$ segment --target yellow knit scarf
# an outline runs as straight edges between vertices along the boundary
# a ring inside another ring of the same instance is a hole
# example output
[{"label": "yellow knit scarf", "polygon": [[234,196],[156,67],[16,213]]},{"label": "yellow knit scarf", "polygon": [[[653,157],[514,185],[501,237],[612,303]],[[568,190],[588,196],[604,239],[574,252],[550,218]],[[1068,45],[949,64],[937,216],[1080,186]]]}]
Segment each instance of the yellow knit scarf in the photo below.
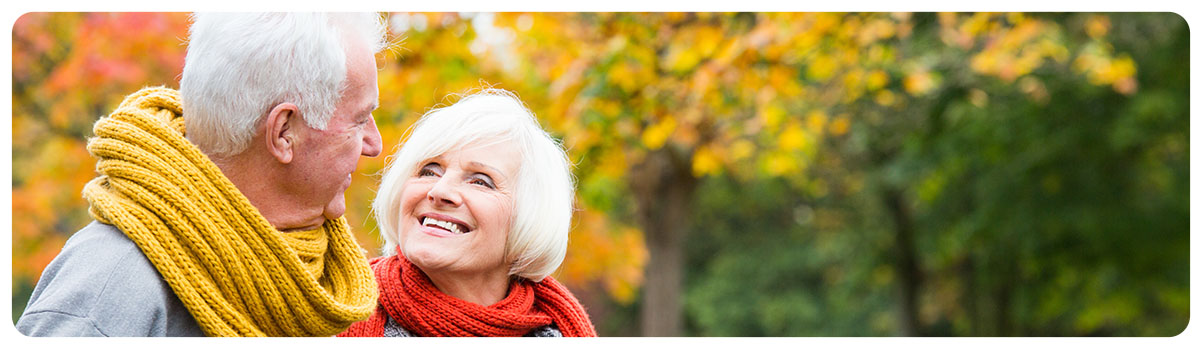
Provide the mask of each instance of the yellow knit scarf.
[{"label": "yellow knit scarf", "polygon": [[201,151],[184,138],[184,125],[179,94],[171,88],[146,88],[127,97],[112,114],[97,121],[87,148],[98,159],[97,170],[100,175],[85,186],[83,193],[90,205],[89,213],[97,220],[117,227],[133,240],[175,292],[206,334],[213,336],[330,336],[339,333],[354,322],[367,318],[376,309],[377,289],[363,251],[350,235],[345,219],[327,220],[321,228],[305,232],[278,232]]}]

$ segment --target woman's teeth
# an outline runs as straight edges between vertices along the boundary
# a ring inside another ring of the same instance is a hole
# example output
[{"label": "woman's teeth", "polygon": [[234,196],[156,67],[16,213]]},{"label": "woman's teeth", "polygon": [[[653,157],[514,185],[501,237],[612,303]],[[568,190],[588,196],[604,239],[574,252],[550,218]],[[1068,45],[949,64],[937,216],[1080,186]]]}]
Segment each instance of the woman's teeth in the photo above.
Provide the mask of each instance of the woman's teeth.
[{"label": "woman's teeth", "polygon": [[425,217],[422,223],[425,226],[436,226],[451,232],[455,234],[462,234],[462,231],[457,224],[451,222],[443,221],[427,217]]}]

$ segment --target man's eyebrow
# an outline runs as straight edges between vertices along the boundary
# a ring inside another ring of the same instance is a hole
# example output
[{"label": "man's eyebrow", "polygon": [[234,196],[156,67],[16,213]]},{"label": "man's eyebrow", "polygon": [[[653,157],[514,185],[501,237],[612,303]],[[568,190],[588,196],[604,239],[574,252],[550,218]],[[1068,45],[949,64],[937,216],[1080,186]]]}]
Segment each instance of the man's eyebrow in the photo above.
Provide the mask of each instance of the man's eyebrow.
[{"label": "man's eyebrow", "polygon": [[372,112],[378,109],[379,105],[380,105],[378,100],[367,106],[361,114],[367,114]]},{"label": "man's eyebrow", "polygon": [[474,161],[472,161],[467,164],[473,165],[471,166],[485,168],[496,174],[501,175],[499,176],[503,177],[507,178],[506,174],[505,174],[498,169],[489,165],[480,162]]}]

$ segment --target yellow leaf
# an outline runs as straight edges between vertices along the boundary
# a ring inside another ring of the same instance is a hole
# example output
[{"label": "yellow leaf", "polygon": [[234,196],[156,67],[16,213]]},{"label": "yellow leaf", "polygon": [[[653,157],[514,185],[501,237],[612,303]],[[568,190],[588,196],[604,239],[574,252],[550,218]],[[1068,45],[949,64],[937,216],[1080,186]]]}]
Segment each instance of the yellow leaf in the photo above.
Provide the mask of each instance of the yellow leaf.
[{"label": "yellow leaf", "polygon": [[635,121],[627,118],[622,118],[616,122],[613,128],[617,135],[621,137],[632,137],[638,135],[638,128]]},{"label": "yellow leaf", "polygon": [[713,58],[719,65],[728,65],[733,59],[742,54],[745,50],[745,44],[742,37],[737,37],[733,40],[723,44]]},{"label": "yellow leaf", "polygon": [[937,83],[934,78],[929,72],[922,70],[917,70],[905,77],[903,84],[906,91],[910,94],[916,96],[920,96],[929,92],[935,88]]},{"label": "yellow leaf", "polygon": [[1111,25],[1108,16],[1096,15],[1089,18],[1085,26],[1088,35],[1093,38],[1099,38],[1106,35]]},{"label": "yellow leaf", "polygon": [[888,81],[888,77],[886,73],[880,70],[874,70],[869,73],[867,77],[867,82],[866,82],[868,90],[873,91],[877,90],[887,85]]},{"label": "yellow leaf", "polygon": [[618,230],[620,238],[614,240],[620,254],[613,254],[614,258],[609,269],[611,272],[605,282],[609,294],[613,296],[614,300],[623,305],[627,305],[633,302],[637,296],[637,291],[643,280],[643,268],[649,255],[644,243],[644,234],[638,228],[626,226]]},{"label": "yellow leaf", "polygon": [[1065,62],[1067,58],[1069,58],[1070,53],[1063,45],[1052,40],[1046,39],[1042,39],[1037,44],[1037,48],[1042,54],[1042,55],[1050,57],[1059,63]]},{"label": "yellow leaf", "polygon": [[845,116],[838,116],[831,122],[829,132],[835,136],[839,136],[843,135],[847,133],[849,129],[849,119]]},{"label": "yellow leaf", "polygon": [[896,28],[893,22],[889,20],[883,19],[878,19],[873,22],[873,26],[876,33],[879,39],[889,39],[896,34]]},{"label": "yellow leaf", "polygon": [[789,154],[781,152],[772,152],[765,157],[765,171],[772,176],[780,176],[788,174],[793,174],[801,168],[801,164],[799,163],[799,159]]},{"label": "yellow leaf", "polygon": [[699,28],[696,32],[695,46],[701,56],[708,57],[713,55],[723,38],[723,36],[719,28],[706,26]]},{"label": "yellow leaf", "polygon": [[564,140],[567,150],[574,155],[578,155],[600,142],[601,137],[600,133],[596,130],[579,126],[568,128]]},{"label": "yellow leaf", "polygon": [[866,56],[866,63],[874,64],[885,63],[895,60],[895,54],[891,47],[883,45],[872,45],[867,49]]},{"label": "yellow leaf", "polygon": [[838,25],[840,20],[843,17],[839,14],[833,13],[818,13],[816,16],[816,21],[812,24],[812,28],[808,31],[817,35],[821,35],[834,28]]},{"label": "yellow leaf", "polygon": [[624,91],[631,92],[640,86],[636,79],[635,75],[629,64],[625,63],[617,63],[608,71],[607,76],[608,80],[613,83]]},{"label": "yellow leaf", "polygon": [[837,62],[833,57],[823,54],[819,54],[811,60],[807,68],[808,75],[813,79],[819,82],[823,82],[831,78],[838,67]]},{"label": "yellow leaf", "polygon": [[747,158],[753,154],[756,147],[752,142],[744,139],[739,139],[730,146],[730,156],[732,161],[739,161]]},{"label": "yellow leaf", "polygon": [[1011,13],[1007,13],[1006,17],[1008,22],[1011,23],[1018,24],[1026,21],[1028,17],[1025,16],[1025,14],[1018,12],[1013,12]]},{"label": "yellow leaf", "polygon": [[828,119],[828,117],[823,111],[819,110],[815,110],[810,112],[806,120],[806,126],[808,130],[819,131],[823,129]]},{"label": "yellow leaf", "polygon": [[803,93],[803,88],[798,82],[799,80],[793,70],[786,67],[772,67],[769,71],[769,81],[771,86],[775,87],[782,96],[791,98],[798,97]]},{"label": "yellow leaf", "polygon": [[779,147],[786,151],[794,151],[805,147],[808,141],[807,137],[801,127],[796,123],[789,123],[779,137]]},{"label": "yellow leaf", "polygon": [[998,65],[997,54],[992,51],[986,50],[970,58],[970,68],[976,72],[983,74],[994,74]]},{"label": "yellow leaf", "polygon": [[611,118],[615,118],[621,115],[622,110],[622,106],[620,103],[610,99],[602,99],[595,102],[595,108],[600,112],[606,117]]},{"label": "yellow leaf", "polygon": [[[674,131],[671,135],[669,139],[686,148],[690,148],[699,142],[700,135],[693,121],[689,123],[688,119],[699,119],[697,118],[687,118],[685,114],[684,123],[682,124],[677,124]],[[697,116],[700,114],[698,113],[689,113],[690,115]]]},{"label": "yellow leaf", "polygon": [[980,13],[976,13],[966,20],[960,28],[961,31],[972,37],[976,37],[985,32],[990,28],[992,14],[981,12]]},{"label": "yellow leaf", "polygon": [[637,295],[637,289],[635,285],[624,280],[614,278],[606,283],[607,290],[613,298],[613,300],[623,305],[628,305],[634,300]]},{"label": "yellow leaf", "polygon": [[709,146],[702,146],[694,152],[692,162],[692,171],[694,176],[701,177],[711,174],[718,174],[722,167],[721,160]]},{"label": "yellow leaf", "polygon": [[875,96],[875,102],[880,105],[886,107],[890,106],[894,104],[896,100],[895,94],[888,90],[880,90]]},{"label": "yellow leaf", "polygon": [[610,149],[600,156],[596,170],[599,174],[611,178],[619,178],[624,175],[628,163],[624,152],[619,149]]},{"label": "yellow leaf", "polygon": [[1112,61],[1111,65],[1103,73],[1105,76],[1105,81],[1114,82],[1127,78],[1132,77],[1136,75],[1136,64],[1128,55],[1122,55],[1122,56]]},{"label": "yellow leaf", "polygon": [[860,69],[853,69],[846,73],[842,77],[843,83],[846,89],[852,90],[856,90],[862,85],[864,78],[864,72]]},{"label": "yellow leaf", "polygon": [[646,128],[642,133],[641,138],[643,145],[652,150],[655,150],[662,147],[668,138],[674,131],[676,126],[676,122],[672,116],[665,116],[661,121]]},{"label": "yellow leaf", "polygon": [[786,118],[786,111],[780,106],[776,104],[770,104],[765,108],[760,110],[760,116],[763,120],[766,127],[770,130],[777,130],[780,124]]}]

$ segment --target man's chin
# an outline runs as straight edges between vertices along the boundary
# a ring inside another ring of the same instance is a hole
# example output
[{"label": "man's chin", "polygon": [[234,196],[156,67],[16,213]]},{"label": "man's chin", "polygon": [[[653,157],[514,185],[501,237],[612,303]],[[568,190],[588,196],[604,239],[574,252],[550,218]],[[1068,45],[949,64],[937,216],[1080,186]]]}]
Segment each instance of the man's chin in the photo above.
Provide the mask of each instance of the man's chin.
[{"label": "man's chin", "polygon": [[328,220],[335,220],[345,215],[346,208],[344,196],[343,194],[338,194],[324,209],[323,216]]},{"label": "man's chin", "polygon": [[323,216],[328,220],[335,220],[341,217],[345,214],[345,207],[339,208],[328,208],[324,211]]}]

